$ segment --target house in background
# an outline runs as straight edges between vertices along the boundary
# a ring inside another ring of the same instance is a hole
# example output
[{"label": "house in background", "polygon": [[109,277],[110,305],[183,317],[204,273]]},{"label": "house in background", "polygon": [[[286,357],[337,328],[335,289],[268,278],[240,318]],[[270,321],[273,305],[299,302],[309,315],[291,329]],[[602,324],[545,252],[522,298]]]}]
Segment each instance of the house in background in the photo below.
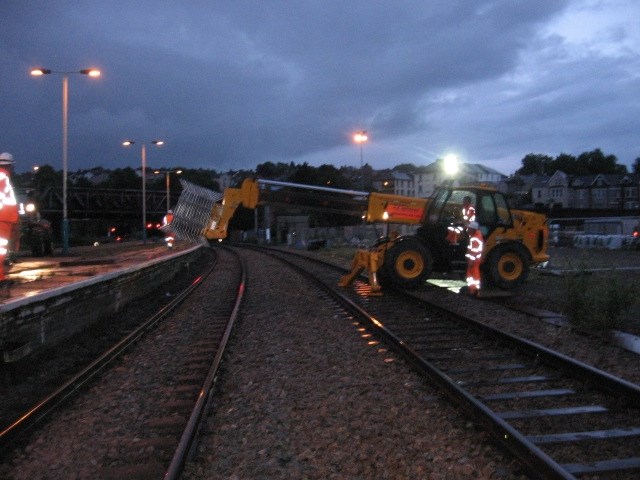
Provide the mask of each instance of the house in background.
[{"label": "house in background", "polygon": [[635,174],[568,175],[557,170],[551,177],[541,177],[532,185],[532,203],[537,207],[558,208],[584,210],[602,210],[637,211],[640,204],[640,194],[639,189],[640,177]]},{"label": "house in background", "polygon": [[478,164],[460,164],[458,173],[453,177],[446,175],[442,167],[442,163],[438,161],[426,166],[418,168],[415,173],[409,174],[393,170],[386,170],[377,173],[372,184],[374,189],[381,192],[423,198],[430,198],[438,187],[446,183],[451,183],[455,185],[475,185],[484,184],[498,188],[507,176],[491,168]]}]

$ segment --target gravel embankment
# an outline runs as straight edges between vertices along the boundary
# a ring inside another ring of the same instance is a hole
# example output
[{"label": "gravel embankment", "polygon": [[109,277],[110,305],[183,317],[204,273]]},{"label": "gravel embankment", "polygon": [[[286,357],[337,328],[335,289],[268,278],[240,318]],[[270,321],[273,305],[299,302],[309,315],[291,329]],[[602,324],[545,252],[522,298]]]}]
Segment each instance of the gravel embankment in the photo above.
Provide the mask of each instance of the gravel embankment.
[{"label": "gravel embankment", "polygon": [[185,479],[223,478],[228,479],[268,478],[305,479],[503,479],[526,478],[508,456],[494,446],[454,408],[448,404],[421,378],[381,344],[373,343],[347,319],[336,315],[324,301],[317,298],[305,281],[272,260],[247,252],[250,281],[242,317],[234,336],[204,438],[200,442],[196,461],[189,465]]}]

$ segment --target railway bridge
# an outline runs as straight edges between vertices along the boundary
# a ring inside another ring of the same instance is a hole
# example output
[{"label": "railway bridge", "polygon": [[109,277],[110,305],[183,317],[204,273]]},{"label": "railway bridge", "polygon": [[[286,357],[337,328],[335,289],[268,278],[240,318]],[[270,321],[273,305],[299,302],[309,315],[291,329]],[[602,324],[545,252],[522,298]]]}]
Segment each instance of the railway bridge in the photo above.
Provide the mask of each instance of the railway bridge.
[{"label": "railway bridge", "polygon": [[[86,240],[106,236],[108,231],[115,227],[120,232],[133,238],[140,237],[142,226],[142,210],[143,206],[141,189],[117,189],[74,187],[68,187],[67,192],[67,217],[70,223],[70,237],[72,242],[81,243]],[[61,227],[63,216],[63,187],[49,187],[34,199],[37,203],[41,216],[52,223],[54,239],[61,238]],[[167,205],[167,190],[146,190],[146,218],[149,223],[158,223],[166,213]],[[174,205],[178,200],[179,192],[170,192],[169,205]]]}]

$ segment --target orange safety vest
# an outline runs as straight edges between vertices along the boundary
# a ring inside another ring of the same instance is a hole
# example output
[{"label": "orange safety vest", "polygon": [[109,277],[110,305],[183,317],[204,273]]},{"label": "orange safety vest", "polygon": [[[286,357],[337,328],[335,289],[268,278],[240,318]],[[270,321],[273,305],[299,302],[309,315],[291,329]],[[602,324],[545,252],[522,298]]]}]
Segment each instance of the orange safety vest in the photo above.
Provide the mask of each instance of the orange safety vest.
[{"label": "orange safety vest", "polygon": [[465,256],[468,258],[467,273],[467,285],[471,294],[475,295],[480,289],[480,283],[481,277],[480,266],[482,258],[482,252],[484,244],[484,239],[481,230],[477,230],[469,237],[469,242]]},{"label": "orange safety vest", "polygon": [[163,219],[163,225],[167,225],[171,223],[173,218],[173,214],[166,214],[164,218]]},{"label": "orange safety vest", "polygon": [[4,169],[0,168],[0,222],[13,223],[17,223],[19,218],[18,207],[16,198],[12,184],[11,184],[8,172]]},{"label": "orange safety vest", "polygon": [[481,230],[477,230],[469,237],[469,242],[465,256],[471,261],[477,261],[481,260],[482,252],[483,248],[484,240]]},{"label": "orange safety vest", "polygon": [[475,208],[471,205],[467,206],[469,207],[463,207],[462,212],[463,216],[463,220],[467,222],[475,221]]}]

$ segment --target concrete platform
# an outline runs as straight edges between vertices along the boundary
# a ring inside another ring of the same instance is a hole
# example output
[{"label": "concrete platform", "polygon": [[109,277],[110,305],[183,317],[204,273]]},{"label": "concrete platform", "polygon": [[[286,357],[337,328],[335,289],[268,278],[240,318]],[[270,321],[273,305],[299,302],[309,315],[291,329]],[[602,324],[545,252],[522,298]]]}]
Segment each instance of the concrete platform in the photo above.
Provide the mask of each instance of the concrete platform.
[{"label": "concrete platform", "polygon": [[170,251],[162,242],[127,242],[129,243],[71,248],[67,255],[39,258],[21,258],[8,269],[8,277],[15,282],[8,297],[0,298],[0,362],[10,363],[23,358],[45,347],[54,345],[116,312],[129,302],[136,300],[161,284],[171,280],[181,269],[198,260],[205,248],[201,245],[179,241]]},{"label": "concrete platform", "polygon": [[92,279],[96,281],[104,280],[103,275],[113,272],[121,271],[157,260],[165,260],[177,255],[181,255],[185,250],[193,248],[194,244],[182,243],[169,250],[161,243],[128,242],[124,243],[101,245],[97,247],[80,247],[70,248],[67,256],[58,251],[54,256],[37,258],[27,257],[22,257],[15,263],[8,268],[8,278],[16,282],[10,291],[10,296],[6,298],[0,298],[0,312],[6,311],[2,305],[11,305],[25,297],[32,301],[39,295],[47,291]]}]

